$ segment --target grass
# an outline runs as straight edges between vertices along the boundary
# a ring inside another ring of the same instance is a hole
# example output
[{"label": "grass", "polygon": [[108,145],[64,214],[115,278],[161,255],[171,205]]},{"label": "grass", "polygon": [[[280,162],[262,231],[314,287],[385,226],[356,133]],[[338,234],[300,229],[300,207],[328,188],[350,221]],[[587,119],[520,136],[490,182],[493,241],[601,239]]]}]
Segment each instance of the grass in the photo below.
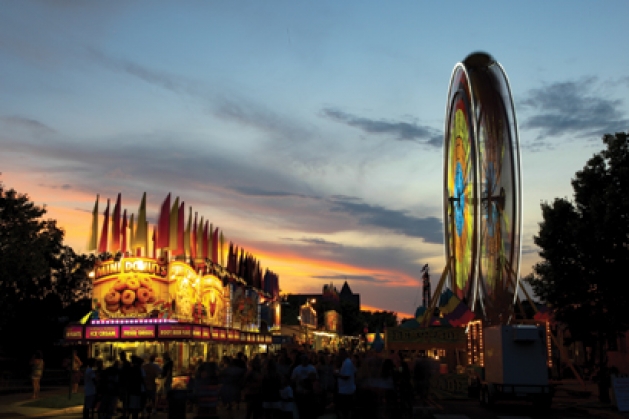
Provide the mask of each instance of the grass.
[{"label": "grass", "polygon": [[77,406],[79,405],[83,405],[84,401],[84,397],[83,393],[79,393],[73,394],[69,398],[67,393],[65,394],[59,394],[48,396],[40,397],[40,398],[23,404],[22,406],[27,407],[43,408],[60,409]]}]

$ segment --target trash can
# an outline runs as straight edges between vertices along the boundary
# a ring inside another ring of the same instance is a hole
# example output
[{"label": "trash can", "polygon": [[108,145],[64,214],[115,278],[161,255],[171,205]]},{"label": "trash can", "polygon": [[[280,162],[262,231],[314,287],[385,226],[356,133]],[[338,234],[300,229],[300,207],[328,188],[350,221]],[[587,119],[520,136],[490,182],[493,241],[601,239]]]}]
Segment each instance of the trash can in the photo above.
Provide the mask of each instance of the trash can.
[{"label": "trash can", "polygon": [[187,390],[173,390],[169,391],[167,396],[168,402],[168,419],[186,419],[186,406],[187,402],[188,394]]}]

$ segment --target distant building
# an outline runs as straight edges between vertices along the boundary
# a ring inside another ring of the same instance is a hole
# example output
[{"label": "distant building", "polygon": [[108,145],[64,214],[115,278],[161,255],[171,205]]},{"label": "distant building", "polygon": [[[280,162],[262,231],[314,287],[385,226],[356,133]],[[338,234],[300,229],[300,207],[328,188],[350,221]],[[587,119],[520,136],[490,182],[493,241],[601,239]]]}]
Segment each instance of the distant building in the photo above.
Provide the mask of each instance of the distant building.
[{"label": "distant building", "polygon": [[354,294],[349,286],[347,281],[345,281],[342,288],[339,294],[340,302],[343,303],[349,303],[355,306],[360,310],[360,294]]},{"label": "distant building", "polygon": [[332,283],[324,285],[321,294],[291,294],[288,296],[288,300],[291,304],[295,304],[300,306],[308,302],[315,305],[323,302],[327,302],[338,305],[340,310],[340,303],[348,303],[355,306],[360,311],[360,294],[353,293],[347,281],[345,281],[339,293]]}]

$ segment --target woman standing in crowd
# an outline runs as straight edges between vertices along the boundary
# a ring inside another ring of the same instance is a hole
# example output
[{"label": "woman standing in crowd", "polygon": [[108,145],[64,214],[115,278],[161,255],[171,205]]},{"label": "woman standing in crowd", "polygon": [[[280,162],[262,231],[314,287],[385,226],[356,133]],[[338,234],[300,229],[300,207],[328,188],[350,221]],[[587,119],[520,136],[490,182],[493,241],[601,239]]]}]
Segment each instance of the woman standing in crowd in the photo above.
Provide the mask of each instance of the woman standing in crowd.
[{"label": "woman standing in crowd", "polygon": [[78,389],[81,378],[81,373],[80,369],[82,365],[82,362],[76,353],[74,352],[72,361],[71,365],[72,371],[71,370],[72,376],[71,375],[72,385],[72,393],[78,393]]},{"label": "woman standing in crowd", "polygon": [[33,393],[32,398],[34,399],[39,397],[40,390],[40,386],[41,378],[43,374],[44,365],[43,356],[41,351],[36,351],[33,355],[30,362],[31,366],[31,376],[33,388]]}]

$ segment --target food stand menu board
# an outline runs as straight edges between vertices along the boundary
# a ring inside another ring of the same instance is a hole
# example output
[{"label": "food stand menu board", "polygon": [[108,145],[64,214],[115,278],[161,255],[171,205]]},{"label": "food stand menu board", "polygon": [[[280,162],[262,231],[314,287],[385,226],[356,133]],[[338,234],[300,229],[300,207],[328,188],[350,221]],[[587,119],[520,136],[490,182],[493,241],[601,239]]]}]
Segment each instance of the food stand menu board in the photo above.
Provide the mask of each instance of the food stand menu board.
[{"label": "food stand menu board", "polygon": [[121,339],[151,339],[155,338],[155,326],[151,325],[131,325],[127,326],[121,326]]},{"label": "food stand menu board", "polygon": [[65,329],[65,333],[64,335],[66,340],[78,340],[82,339],[83,335],[83,327],[81,326],[69,326]]},{"label": "food stand menu board", "polygon": [[120,337],[119,330],[119,326],[87,326],[85,334],[86,339],[99,340],[106,340],[117,339]]},{"label": "food stand menu board", "polygon": [[192,334],[193,338],[198,339],[210,339],[210,329],[207,327],[193,326],[192,330]]},{"label": "food stand menu board", "polygon": [[220,333],[220,329],[214,328],[212,328],[211,333],[211,338],[214,340],[220,340],[221,338]]},{"label": "food stand menu board", "polygon": [[167,325],[158,325],[158,338],[192,338],[192,326]]}]

